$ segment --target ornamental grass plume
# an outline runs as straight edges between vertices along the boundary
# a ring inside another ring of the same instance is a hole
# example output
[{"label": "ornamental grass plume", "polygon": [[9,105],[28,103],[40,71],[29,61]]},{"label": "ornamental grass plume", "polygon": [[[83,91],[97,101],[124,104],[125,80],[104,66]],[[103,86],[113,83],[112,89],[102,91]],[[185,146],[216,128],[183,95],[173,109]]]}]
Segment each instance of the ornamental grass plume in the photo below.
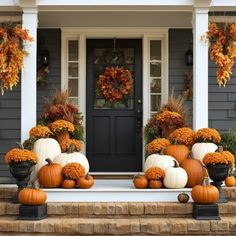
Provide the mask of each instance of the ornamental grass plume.
[{"label": "ornamental grass plume", "polygon": [[84,167],[81,164],[77,163],[69,163],[65,165],[62,170],[63,175],[68,179],[72,179],[76,180],[81,177],[84,176],[85,176],[86,172]]},{"label": "ornamental grass plume", "polygon": [[162,168],[156,167],[152,167],[150,168],[146,171],[145,172],[144,174],[147,179],[152,180],[162,180],[164,178],[165,174],[164,170],[160,169]]},{"label": "ornamental grass plume", "polygon": [[168,146],[170,145],[170,143],[168,139],[162,138],[158,138],[156,139],[155,139],[147,145],[147,151],[149,155],[155,153],[159,153],[163,150]]},{"label": "ornamental grass plume", "polygon": [[219,143],[221,141],[221,137],[219,133],[216,129],[208,128],[201,128],[203,129],[199,129],[196,134],[195,138],[196,142],[206,142]]}]

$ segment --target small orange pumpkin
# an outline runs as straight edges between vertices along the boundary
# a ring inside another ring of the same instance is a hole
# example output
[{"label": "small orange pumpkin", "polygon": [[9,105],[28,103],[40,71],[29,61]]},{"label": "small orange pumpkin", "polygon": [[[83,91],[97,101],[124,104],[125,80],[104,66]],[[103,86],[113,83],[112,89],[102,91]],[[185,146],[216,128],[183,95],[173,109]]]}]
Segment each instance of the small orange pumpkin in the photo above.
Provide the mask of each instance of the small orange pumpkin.
[{"label": "small orange pumpkin", "polygon": [[147,187],[148,185],[148,179],[144,176],[137,174],[139,175],[135,175],[133,179],[133,183],[135,187],[135,188],[142,189]]},{"label": "small orange pumpkin", "polygon": [[69,179],[65,179],[62,183],[62,187],[65,188],[69,189],[74,188],[76,183],[75,182],[74,180]]},{"label": "small orange pumpkin", "polygon": [[188,157],[190,152],[189,148],[185,145],[177,145],[177,141],[175,140],[173,145],[170,145],[165,148],[167,149],[164,149],[164,154],[167,155],[174,157],[178,162],[179,164],[183,161]]},{"label": "small orange pumpkin", "polygon": [[228,187],[232,187],[236,185],[236,181],[234,176],[227,176],[225,180],[225,185]]},{"label": "small orange pumpkin", "polygon": [[86,189],[91,188],[94,184],[94,180],[92,176],[88,174],[85,176],[80,177],[77,181],[77,186],[80,188]]},{"label": "small orange pumpkin", "polygon": [[193,201],[200,204],[215,204],[219,199],[219,192],[217,188],[209,183],[209,177],[205,177],[203,180],[201,185],[197,185],[193,187],[191,193]]},{"label": "small orange pumpkin", "polygon": [[48,188],[52,188],[59,187],[63,181],[62,168],[60,164],[54,163],[48,158],[44,161],[48,162],[48,164],[42,167],[39,172],[38,175],[39,181],[41,186]]},{"label": "small orange pumpkin", "polygon": [[45,203],[47,198],[46,194],[43,190],[39,189],[35,189],[34,187],[32,188],[25,188],[19,192],[18,198],[20,203],[24,205],[41,205]]},{"label": "small orange pumpkin", "polygon": [[162,181],[154,179],[152,179],[151,181],[150,179],[149,186],[150,188],[154,189],[158,189],[162,188],[163,184],[162,185]]}]

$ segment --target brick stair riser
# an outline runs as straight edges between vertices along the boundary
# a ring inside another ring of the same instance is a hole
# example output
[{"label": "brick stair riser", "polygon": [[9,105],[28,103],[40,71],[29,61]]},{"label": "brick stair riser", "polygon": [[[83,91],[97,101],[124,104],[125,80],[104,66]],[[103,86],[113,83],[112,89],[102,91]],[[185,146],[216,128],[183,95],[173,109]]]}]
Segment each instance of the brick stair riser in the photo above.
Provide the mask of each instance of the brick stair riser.
[{"label": "brick stair riser", "polygon": [[[70,218],[68,217],[76,218],[80,217],[81,218],[117,218],[130,217],[128,218],[142,217],[144,216],[148,218],[168,218],[170,217],[175,218],[188,217],[186,218],[192,217],[192,203],[185,204],[177,203],[148,203],[140,202],[138,203],[48,203],[48,215],[53,217]],[[11,216],[18,215],[19,209],[19,204],[15,204],[6,202],[0,202],[0,216]],[[236,202],[228,202],[230,203],[219,204],[219,211],[221,216],[235,216],[236,212]]]},{"label": "brick stair riser", "polygon": [[199,235],[236,235],[236,217],[232,218],[228,217],[223,218],[219,221],[213,220],[198,221],[193,219],[175,219],[171,218],[167,219],[148,219],[144,218],[128,219],[71,219],[49,218],[41,221],[18,221],[11,217],[12,218],[0,219],[0,233],[11,233],[11,235],[30,234],[35,234],[40,233],[43,235],[113,235]]}]

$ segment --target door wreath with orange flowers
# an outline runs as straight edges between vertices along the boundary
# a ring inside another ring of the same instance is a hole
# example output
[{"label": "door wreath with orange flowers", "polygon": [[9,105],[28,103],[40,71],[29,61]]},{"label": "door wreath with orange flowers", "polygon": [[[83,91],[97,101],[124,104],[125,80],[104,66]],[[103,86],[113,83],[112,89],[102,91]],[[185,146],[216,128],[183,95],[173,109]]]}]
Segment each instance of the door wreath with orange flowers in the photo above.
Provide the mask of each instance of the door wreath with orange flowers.
[{"label": "door wreath with orange flowers", "polygon": [[107,67],[104,72],[104,74],[100,75],[97,82],[97,85],[99,89],[100,95],[109,101],[117,101],[121,100],[127,96],[129,95],[133,88],[133,80],[131,72],[127,69],[123,69],[123,68],[116,66],[118,67]]}]

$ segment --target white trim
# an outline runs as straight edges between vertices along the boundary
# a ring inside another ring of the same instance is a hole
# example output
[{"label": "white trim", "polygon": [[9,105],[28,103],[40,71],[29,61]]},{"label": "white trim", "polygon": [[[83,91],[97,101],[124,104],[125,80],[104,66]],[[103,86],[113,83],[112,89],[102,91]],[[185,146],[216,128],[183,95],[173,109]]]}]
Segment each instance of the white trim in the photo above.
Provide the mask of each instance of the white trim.
[{"label": "white trim", "polygon": [[[150,103],[149,99],[150,95],[149,70],[148,59],[149,52],[148,44],[150,41],[150,39],[158,39],[162,40],[163,46],[162,45],[163,77],[162,75],[163,80],[164,92],[166,91],[166,94],[162,93],[163,99],[168,98],[168,28],[155,28],[151,27],[130,28],[131,27],[123,28],[119,27],[115,28],[75,28],[62,28],[62,61],[61,65],[62,67],[61,88],[64,89],[68,87],[65,81],[67,71],[66,64],[64,61],[67,53],[66,48],[66,43],[68,39],[79,39],[79,59],[80,63],[79,74],[79,105],[80,111],[84,116],[84,124],[86,128],[86,38],[114,38],[112,37],[120,38],[139,38],[143,39],[143,92],[143,126],[145,125],[149,117],[150,111]],[[144,152],[143,154],[143,165],[145,159]],[[85,153],[85,150],[82,151]],[[144,146],[144,140],[143,143]]]}]

